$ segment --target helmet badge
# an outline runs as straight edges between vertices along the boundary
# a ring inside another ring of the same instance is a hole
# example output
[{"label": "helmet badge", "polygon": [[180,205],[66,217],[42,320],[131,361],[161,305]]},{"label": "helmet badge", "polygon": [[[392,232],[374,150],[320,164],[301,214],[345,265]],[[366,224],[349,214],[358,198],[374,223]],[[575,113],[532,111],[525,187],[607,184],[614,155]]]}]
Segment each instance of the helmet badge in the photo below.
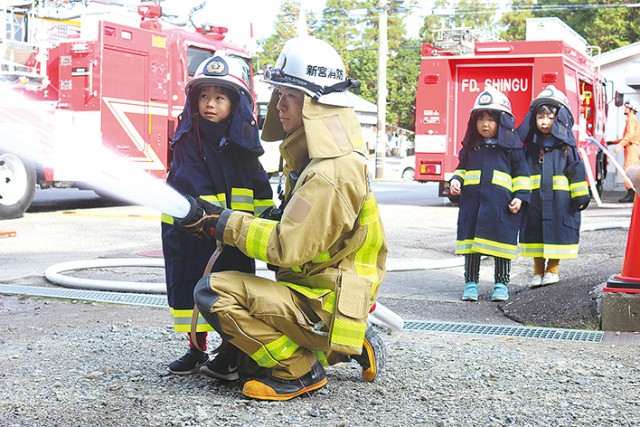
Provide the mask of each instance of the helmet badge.
[{"label": "helmet badge", "polygon": [[228,74],[228,68],[227,64],[223,59],[219,57],[215,57],[207,64],[204,71],[204,75],[209,76],[224,76]]},{"label": "helmet badge", "polygon": [[493,101],[493,99],[490,93],[488,92],[486,92],[482,94],[478,100],[478,104],[481,105],[490,105]]},{"label": "helmet badge", "polygon": [[550,87],[546,87],[538,96],[539,97],[553,97],[554,93],[552,89]]}]

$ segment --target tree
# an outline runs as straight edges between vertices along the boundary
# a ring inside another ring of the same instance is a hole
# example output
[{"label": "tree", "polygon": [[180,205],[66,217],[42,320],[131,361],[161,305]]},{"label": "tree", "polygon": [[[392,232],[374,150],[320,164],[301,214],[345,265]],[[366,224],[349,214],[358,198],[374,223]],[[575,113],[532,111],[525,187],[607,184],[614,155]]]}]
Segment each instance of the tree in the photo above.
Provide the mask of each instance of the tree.
[{"label": "tree", "polygon": [[508,38],[524,40],[526,17],[557,17],[586,39],[588,44],[598,46],[604,51],[610,50],[640,41],[640,35],[637,30],[640,20],[640,13],[636,7],[628,7],[631,2],[627,0],[616,2],[608,0],[600,0],[588,2],[581,0],[564,0],[561,5],[555,0],[513,0],[512,12],[504,14],[501,22],[509,27],[506,32]]},{"label": "tree", "polygon": [[504,13],[501,19],[501,23],[505,26],[501,34],[501,37],[506,40],[525,40],[526,36],[526,19],[533,17],[533,13],[531,11],[535,6],[534,0],[513,0],[512,11]]},{"label": "tree", "polygon": [[299,5],[299,1],[291,0],[282,0],[280,8],[280,13],[274,27],[274,34],[264,39],[258,41],[258,51],[256,60],[255,69],[259,70],[268,64],[274,64],[286,41],[296,36],[297,30],[297,26],[300,12]]},{"label": "tree", "polygon": [[[327,41],[338,50],[346,65],[348,75],[359,80],[362,87],[354,92],[373,103],[377,103],[377,91],[378,45],[379,35],[378,31],[379,13],[377,0],[328,0],[318,31],[314,35]],[[390,1],[387,9],[388,17],[388,36],[389,57],[387,65],[387,121],[409,129],[414,129],[414,110],[416,85],[419,68],[419,59],[420,51],[417,43],[407,44],[404,20],[405,14],[397,8],[398,2]]]}]

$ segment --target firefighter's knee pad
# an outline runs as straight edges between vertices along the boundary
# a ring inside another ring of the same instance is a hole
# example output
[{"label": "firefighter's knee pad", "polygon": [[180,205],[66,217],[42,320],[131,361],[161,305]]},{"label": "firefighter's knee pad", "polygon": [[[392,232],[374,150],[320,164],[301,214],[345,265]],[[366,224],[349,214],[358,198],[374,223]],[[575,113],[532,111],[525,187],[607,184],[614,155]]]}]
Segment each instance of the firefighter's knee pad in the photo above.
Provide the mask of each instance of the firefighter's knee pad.
[{"label": "firefighter's knee pad", "polygon": [[200,315],[217,331],[221,333],[222,329],[220,323],[216,314],[212,313],[212,308],[214,304],[220,300],[219,295],[210,287],[210,276],[208,275],[199,280],[196,284],[194,291],[194,301],[200,312]]},{"label": "firefighter's knee pad", "polygon": [[194,299],[195,303],[198,307],[201,312],[210,312],[213,305],[220,299],[219,295],[215,293],[212,289],[210,285],[210,275],[201,278],[196,284],[194,291]]}]

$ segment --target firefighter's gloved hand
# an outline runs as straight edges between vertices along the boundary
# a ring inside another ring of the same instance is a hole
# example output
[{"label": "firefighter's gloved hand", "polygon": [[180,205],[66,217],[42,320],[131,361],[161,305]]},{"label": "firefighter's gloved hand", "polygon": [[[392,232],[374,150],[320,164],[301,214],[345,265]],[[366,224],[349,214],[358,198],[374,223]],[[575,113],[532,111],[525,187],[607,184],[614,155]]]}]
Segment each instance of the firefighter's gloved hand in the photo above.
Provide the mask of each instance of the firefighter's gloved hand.
[{"label": "firefighter's gloved hand", "polygon": [[200,198],[194,198],[190,196],[185,196],[190,204],[190,209],[188,214],[183,218],[177,220],[178,226],[182,229],[197,237],[203,238],[214,239],[215,228],[224,209],[214,205]]}]

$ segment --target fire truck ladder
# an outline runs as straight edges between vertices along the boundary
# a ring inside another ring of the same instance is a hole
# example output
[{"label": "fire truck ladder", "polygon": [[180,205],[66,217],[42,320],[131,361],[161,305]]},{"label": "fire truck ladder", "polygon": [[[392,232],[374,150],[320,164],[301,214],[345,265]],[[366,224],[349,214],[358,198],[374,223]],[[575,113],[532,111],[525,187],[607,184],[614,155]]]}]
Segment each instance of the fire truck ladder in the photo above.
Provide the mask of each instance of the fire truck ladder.
[{"label": "fire truck ladder", "polygon": [[46,67],[41,54],[43,50],[28,41],[29,35],[27,26],[28,16],[33,7],[33,1],[27,0],[0,0],[0,22],[4,23],[6,31],[0,32],[0,80],[18,83],[25,85],[30,82],[41,83],[46,77]]},{"label": "fire truck ladder", "polygon": [[434,37],[434,41],[433,45],[439,52],[448,53],[455,55],[461,55],[473,53],[475,41],[482,41],[495,40],[496,38],[487,32],[482,30],[463,27],[456,27],[452,28],[443,28],[433,31]]}]

